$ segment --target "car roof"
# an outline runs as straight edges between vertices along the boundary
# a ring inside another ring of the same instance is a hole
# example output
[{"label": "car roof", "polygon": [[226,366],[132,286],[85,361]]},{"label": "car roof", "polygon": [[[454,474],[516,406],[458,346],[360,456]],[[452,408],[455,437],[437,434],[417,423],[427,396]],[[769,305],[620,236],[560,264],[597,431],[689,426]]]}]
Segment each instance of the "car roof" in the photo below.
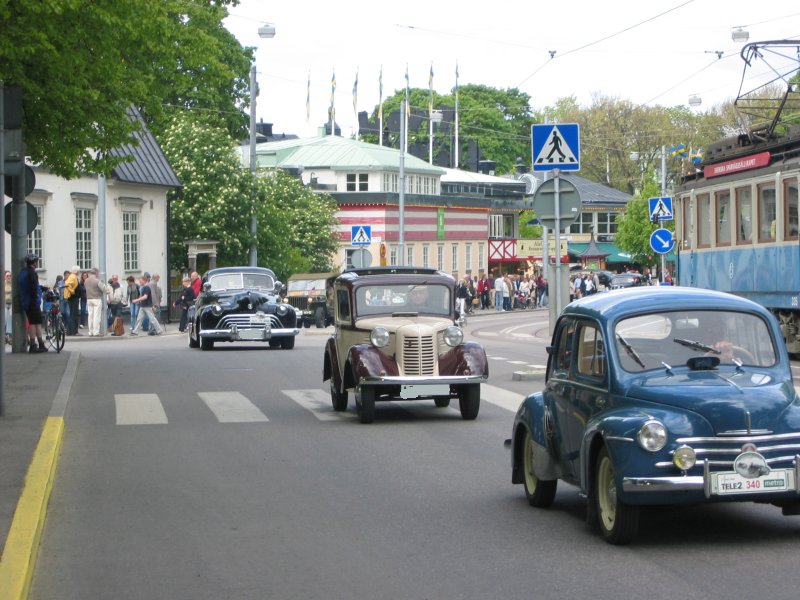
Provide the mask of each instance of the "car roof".
[{"label": "car roof", "polygon": [[770,313],[755,302],[724,292],[676,286],[640,286],[624,289],[616,290],[590,295],[572,302],[564,308],[563,315],[581,315],[612,320],[639,313],[681,310],[725,310],[755,312],[767,318]]},{"label": "car roof", "polygon": [[327,279],[333,276],[338,276],[341,272],[322,272],[318,273],[296,273],[290,276],[287,281],[306,280],[312,280]]},{"label": "car roof", "polygon": [[350,286],[373,285],[397,283],[418,283],[425,282],[431,284],[442,284],[454,287],[455,280],[452,275],[432,268],[412,267],[394,267],[373,267],[361,269],[349,269],[340,274],[336,280]]},{"label": "car roof", "polygon": [[275,275],[273,271],[267,268],[252,266],[240,266],[236,267],[222,267],[209,270],[205,273],[204,278],[221,274],[232,273],[260,273],[268,275],[275,279]]}]

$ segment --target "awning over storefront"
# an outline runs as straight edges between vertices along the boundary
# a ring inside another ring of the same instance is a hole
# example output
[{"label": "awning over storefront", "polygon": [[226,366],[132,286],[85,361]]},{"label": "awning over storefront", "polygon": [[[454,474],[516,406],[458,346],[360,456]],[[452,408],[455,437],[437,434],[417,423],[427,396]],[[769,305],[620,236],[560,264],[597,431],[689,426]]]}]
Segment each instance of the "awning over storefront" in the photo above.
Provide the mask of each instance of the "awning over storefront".
[{"label": "awning over storefront", "polygon": [[[595,246],[603,252],[609,254],[603,260],[608,263],[623,263],[630,262],[631,258],[629,254],[625,253],[621,250],[612,242],[595,242]],[[579,243],[571,241],[568,245],[568,252],[571,258],[577,258],[589,248],[590,242]]]}]

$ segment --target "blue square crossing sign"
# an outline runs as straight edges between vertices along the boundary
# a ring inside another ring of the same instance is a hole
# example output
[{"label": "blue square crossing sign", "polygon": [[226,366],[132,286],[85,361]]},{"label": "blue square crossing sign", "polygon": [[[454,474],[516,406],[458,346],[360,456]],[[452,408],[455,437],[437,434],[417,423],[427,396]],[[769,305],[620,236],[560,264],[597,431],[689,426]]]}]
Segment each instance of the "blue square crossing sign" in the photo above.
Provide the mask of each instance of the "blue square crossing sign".
[{"label": "blue square crossing sign", "polygon": [[545,124],[545,125],[532,125],[532,162],[534,171],[542,171],[558,169],[569,171],[580,171],[580,137],[578,124]]}]

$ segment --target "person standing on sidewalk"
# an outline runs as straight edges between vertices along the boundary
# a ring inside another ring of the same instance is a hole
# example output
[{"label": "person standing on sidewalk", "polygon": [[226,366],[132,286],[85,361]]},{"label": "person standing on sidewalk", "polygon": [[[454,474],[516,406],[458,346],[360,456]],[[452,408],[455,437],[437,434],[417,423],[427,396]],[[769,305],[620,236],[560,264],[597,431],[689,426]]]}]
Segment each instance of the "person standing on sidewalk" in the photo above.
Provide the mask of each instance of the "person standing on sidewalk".
[{"label": "person standing on sidewalk", "polygon": [[99,278],[99,269],[93,266],[84,284],[87,298],[88,316],[88,328],[90,337],[101,336],[103,298],[105,291],[105,283]]},{"label": "person standing on sidewalk", "polygon": [[505,283],[502,274],[499,273],[495,278],[494,284],[495,296],[495,305],[496,311],[500,312],[504,311],[504,307]]},{"label": "person standing on sidewalk", "polygon": [[79,266],[73,266],[70,271],[65,283],[64,296],[68,303],[69,308],[68,313],[69,317],[67,325],[67,335],[80,335],[78,331],[79,327],[79,303],[80,297],[78,292],[79,280],[78,281]]},{"label": "person standing on sidewalk", "polygon": [[42,301],[42,291],[36,270],[39,258],[34,254],[28,254],[25,258],[25,267],[19,274],[19,288],[21,304],[29,323],[28,333],[30,353],[48,352],[43,338],[41,305]]},{"label": "person standing on sidewalk", "polygon": [[139,297],[131,301],[131,305],[138,304],[139,310],[135,326],[131,329],[130,336],[136,336],[141,328],[145,318],[149,318],[151,328],[155,328],[156,334],[163,334],[163,329],[153,313],[153,295],[150,287],[148,278],[143,275],[140,279],[140,285],[139,287],[140,293]]},{"label": "person standing on sidewalk", "polygon": [[127,304],[130,308],[130,318],[131,316],[130,324],[131,330],[136,325],[139,308],[138,304],[133,302],[140,296],[140,290],[133,275],[131,275],[126,278],[127,283],[126,298]]},{"label": "person standing on sidewalk", "polygon": [[190,277],[184,277],[182,281],[183,287],[177,300],[175,301],[174,306],[180,308],[181,314],[179,328],[179,332],[185,332],[188,320],[188,310],[195,299],[194,292],[191,285],[191,281]]},{"label": "person standing on sidewalk", "polygon": [[[153,308],[153,313],[155,316],[156,321],[160,322],[161,308],[162,292],[159,284],[160,276],[158,273],[153,273],[149,285],[152,294]],[[155,335],[156,331],[154,327],[149,327],[149,335]]]},{"label": "person standing on sidewalk", "polygon": [[108,316],[106,326],[109,330],[112,327],[114,319],[117,317],[121,317],[121,310],[124,298],[124,292],[119,282],[118,275],[114,275],[108,280],[108,284],[106,288],[106,293],[108,308]]},{"label": "person standing on sidewalk", "polygon": [[11,344],[12,331],[13,305],[12,271],[5,271],[4,284],[5,308],[5,340],[7,344]]}]

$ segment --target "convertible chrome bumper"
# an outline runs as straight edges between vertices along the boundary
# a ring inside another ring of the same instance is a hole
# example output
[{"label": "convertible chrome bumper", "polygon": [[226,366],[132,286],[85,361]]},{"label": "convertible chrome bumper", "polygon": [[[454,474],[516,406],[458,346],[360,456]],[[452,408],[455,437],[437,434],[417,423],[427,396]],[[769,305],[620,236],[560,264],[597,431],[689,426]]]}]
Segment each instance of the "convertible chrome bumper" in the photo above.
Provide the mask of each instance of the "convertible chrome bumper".
[{"label": "convertible chrome bumper", "polygon": [[241,328],[235,326],[225,329],[206,329],[200,331],[199,337],[232,341],[268,341],[273,338],[280,337],[296,336],[300,333],[300,328],[291,328],[271,329],[261,328],[257,329],[253,328]]},{"label": "convertible chrome bumper", "polygon": [[705,485],[703,476],[668,476],[666,477],[627,477],[622,479],[622,487],[624,492],[651,492],[704,490]]},{"label": "convertible chrome bumper", "polygon": [[370,384],[393,384],[402,385],[425,384],[457,385],[462,384],[487,382],[488,376],[481,374],[479,375],[449,376],[372,376],[362,377],[360,382]]}]

